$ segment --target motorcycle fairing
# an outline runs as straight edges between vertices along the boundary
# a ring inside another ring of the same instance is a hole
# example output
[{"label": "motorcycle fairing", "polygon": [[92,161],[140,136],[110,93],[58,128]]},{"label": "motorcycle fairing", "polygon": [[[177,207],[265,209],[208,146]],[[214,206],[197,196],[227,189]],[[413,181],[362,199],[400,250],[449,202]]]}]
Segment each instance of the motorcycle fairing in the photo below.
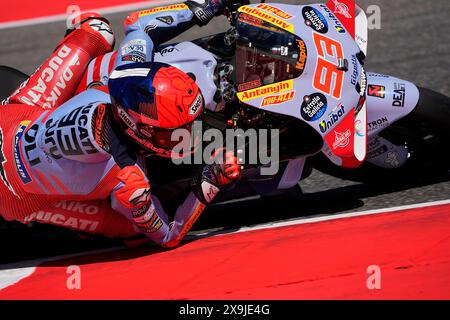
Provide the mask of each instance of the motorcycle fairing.
[{"label": "motorcycle fairing", "polygon": [[157,62],[163,62],[174,66],[180,69],[186,73],[191,73],[195,75],[196,80],[195,80],[201,91],[205,101],[206,108],[210,110],[215,111],[217,104],[214,100],[214,96],[217,90],[217,87],[214,81],[214,72],[217,65],[217,61],[211,53],[191,42],[182,42],[174,45],[170,45],[159,49],[155,52],[154,59]]},{"label": "motorcycle fairing", "polygon": [[384,129],[398,120],[406,116],[414,110],[419,100],[419,90],[414,84],[408,81],[386,75],[374,73],[367,73],[368,82],[367,87],[368,124],[368,131],[369,137],[375,136]]},{"label": "motorcycle fairing", "polygon": [[368,19],[366,14],[362,8],[357,5],[356,4],[355,17],[355,40],[361,50],[365,55],[367,58],[368,48]]},{"label": "motorcycle fairing", "polygon": [[[353,111],[353,121],[347,121],[345,131],[350,130],[350,135],[355,136],[355,121],[364,122],[365,106],[359,106],[360,118],[354,119],[359,113],[354,110],[359,103],[364,90],[363,80],[365,76],[364,71],[356,55],[361,51],[350,33],[345,30],[339,20],[325,4],[302,6],[270,3],[270,8],[258,4],[240,7],[239,11],[270,23],[276,27],[287,26],[286,30],[296,35],[306,46],[306,61],[299,61],[305,68],[299,77],[278,82],[239,92],[238,97],[240,101],[257,108],[276,113],[292,116],[303,120],[316,130],[324,138],[329,135],[335,135],[334,130],[337,125]],[[340,158],[346,158],[345,164],[359,165],[365,158],[366,138],[362,139],[354,139],[349,149],[343,148],[331,149],[331,153]],[[322,28],[312,25],[305,20],[312,15],[323,22]],[[237,68],[246,66],[247,61],[237,61]],[[338,65],[344,62],[344,58],[346,62],[342,69],[348,68],[348,71],[338,69]],[[355,156],[355,141],[357,145],[357,151]],[[352,162],[347,160],[353,157]]]}]

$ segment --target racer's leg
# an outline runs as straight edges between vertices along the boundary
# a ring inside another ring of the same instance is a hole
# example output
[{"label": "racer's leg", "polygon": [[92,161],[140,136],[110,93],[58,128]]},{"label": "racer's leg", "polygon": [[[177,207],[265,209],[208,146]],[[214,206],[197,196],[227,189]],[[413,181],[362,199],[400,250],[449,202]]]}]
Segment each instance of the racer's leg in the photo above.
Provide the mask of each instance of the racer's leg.
[{"label": "racer's leg", "polygon": [[114,68],[115,64],[115,60],[117,55],[117,51],[113,51],[97,57],[91,61],[86,69],[82,78],[75,93],[75,95],[86,90],[90,88],[107,85],[108,80],[110,74]]},{"label": "racer's leg", "polygon": [[37,70],[28,80],[21,84],[17,91],[9,98],[9,103],[19,103],[37,106],[45,109],[49,109],[57,107],[72,97],[78,85],[89,62],[96,57],[111,51],[114,45],[114,35],[108,21],[97,14],[83,14],[81,17],[81,24],[75,29],[69,30],[64,38],[58,45],[52,54]]},{"label": "racer's leg", "polygon": [[131,221],[127,220],[124,216],[118,213],[111,208],[109,200],[81,201],[67,201],[63,200],[57,202],[43,210],[37,211],[23,218],[20,222],[27,223],[34,221],[47,224],[50,224],[92,234],[98,234],[110,237],[121,237],[126,238],[135,236],[141,234]]}]

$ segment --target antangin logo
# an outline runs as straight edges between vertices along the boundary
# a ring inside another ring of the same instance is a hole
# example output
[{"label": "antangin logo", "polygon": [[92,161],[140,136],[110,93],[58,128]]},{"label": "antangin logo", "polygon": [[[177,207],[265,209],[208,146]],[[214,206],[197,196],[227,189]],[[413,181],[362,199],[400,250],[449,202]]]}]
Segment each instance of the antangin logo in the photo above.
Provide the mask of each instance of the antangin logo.
[{"label": "antangin logo", "polygon": [[272,13],[279,17],[283,19],[288,20],[294,17],[294,16],[289,14],[282,10],[274,6],[269,5],[269,4],[262,3],[257,5],[257,8],[261,9],[270,13]]},{"label": "antangin logo", "polygon": [[243,102],[255,99],[272,94],[277,94],[282,92],[289,91],[293,90],[293,80],[288,80],[283,82],[282,82],[265,86],[250,90],[242,92],[237,93],[239,100]]},{"label": "antangin logo", "polygon": [[4,165],[7,161],[3,151],[3,134],[1,126],[0,128],[0,177],[7,188],[17,197],[19,197],[12,186],[8,180],[6,172],[4,168]]}]

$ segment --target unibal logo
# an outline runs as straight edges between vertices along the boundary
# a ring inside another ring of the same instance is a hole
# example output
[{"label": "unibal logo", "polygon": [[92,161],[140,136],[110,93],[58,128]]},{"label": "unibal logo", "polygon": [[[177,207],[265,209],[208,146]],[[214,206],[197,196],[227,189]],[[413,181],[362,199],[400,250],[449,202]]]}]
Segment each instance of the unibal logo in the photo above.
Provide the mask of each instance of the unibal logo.
[{"label": "unibal logo", "polygon": [[326,133],[329,129],[333,127],[345,113],[345,110],[343,105],[337,106],[338,111],[335,111],[336,109],[329,114],[329,119],[327,120],[322,121],[319,125],[320,130],[322,133]]}]

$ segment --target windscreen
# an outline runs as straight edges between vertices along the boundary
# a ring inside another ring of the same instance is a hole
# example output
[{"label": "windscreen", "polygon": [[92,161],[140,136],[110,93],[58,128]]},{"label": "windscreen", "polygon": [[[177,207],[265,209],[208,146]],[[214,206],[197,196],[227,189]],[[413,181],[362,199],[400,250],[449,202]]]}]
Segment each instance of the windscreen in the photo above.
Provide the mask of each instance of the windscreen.
[{"label": "windscreen", "polygon": [[242,91],[278,82],[296,78],[300,76],[305,68],[306,58],[306,47],[304,42],[297,36],[260,19],[244,13],[240,13],[237,23],[236,62],[236,81],[238,85],[238,91]]}]

